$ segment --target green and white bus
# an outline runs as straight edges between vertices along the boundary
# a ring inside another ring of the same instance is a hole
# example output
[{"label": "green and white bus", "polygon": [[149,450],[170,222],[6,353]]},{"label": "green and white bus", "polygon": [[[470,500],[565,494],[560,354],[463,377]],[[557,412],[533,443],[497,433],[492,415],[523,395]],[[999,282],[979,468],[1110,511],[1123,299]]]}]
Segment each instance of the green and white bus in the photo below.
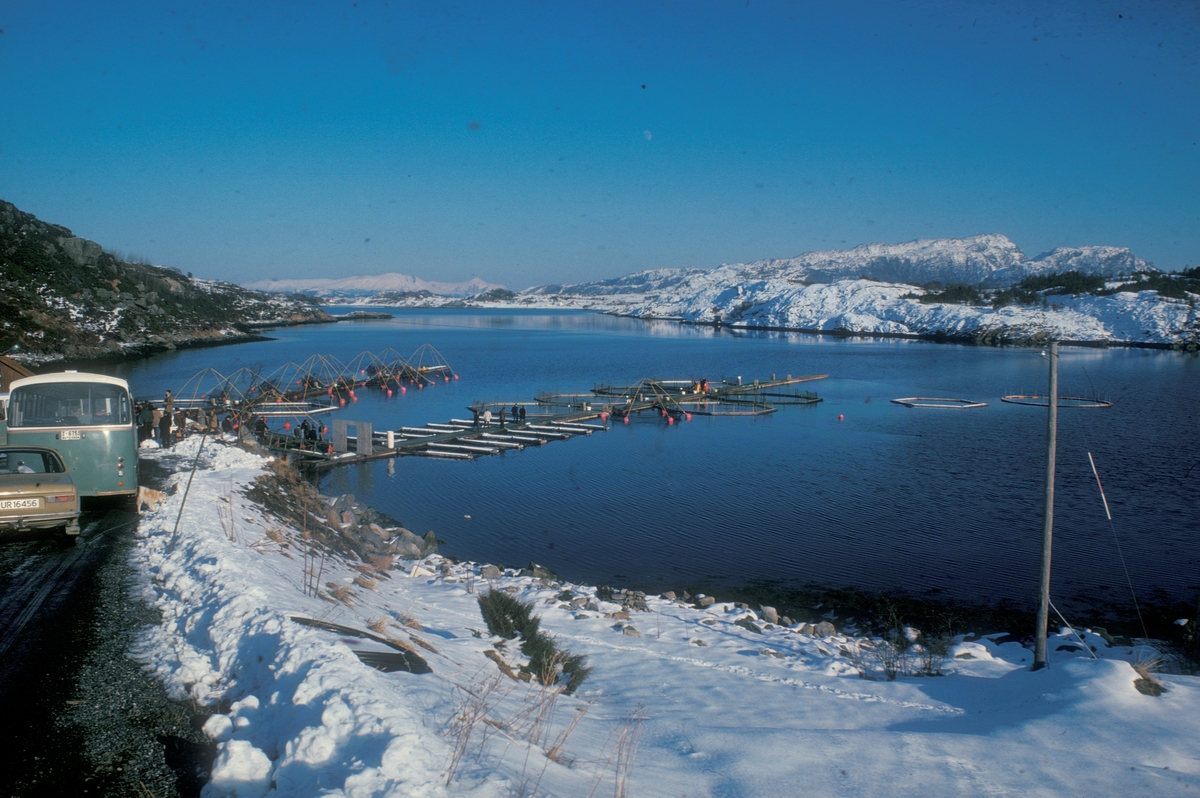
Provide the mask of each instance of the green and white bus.
[{"label": "green and white bus", "polygon": [[66,462],[80,496],[108,496],[137,495],[137,434],[132,402],[126,381],[103,375],[67,371],[17,379],[10,384],[7,412],[8,445],[37,445],[55,449]]}]

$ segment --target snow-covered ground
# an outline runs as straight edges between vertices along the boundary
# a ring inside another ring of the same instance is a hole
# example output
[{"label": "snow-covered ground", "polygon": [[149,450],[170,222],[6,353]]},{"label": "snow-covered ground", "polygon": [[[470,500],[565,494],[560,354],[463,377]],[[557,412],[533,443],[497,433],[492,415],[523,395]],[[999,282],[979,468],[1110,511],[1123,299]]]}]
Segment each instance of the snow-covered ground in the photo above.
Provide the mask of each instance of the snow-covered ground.
[{"label": "snow-covered ground", "polygon": [[[265,472],[265,459],[219,443],[206,444],[181,516],[180,509],[199,439],[191,438],[169,452],[146,452],[180,466],[161,505],[142,516],[135,554],[144,598],[162,611],[162,624],[145,630],[133,654],[177,695],[213,709],[204,730],[220,743],[208,796],[316,795],[629,796],[888,795],[1185,795],[1200,789],[1200,678],[1162,675],[1166,693],[1155,698],[1136,691],[1130,662],[1155,656],[1149,648],[1109,647],[1099,635],[1083,633],[1098,656],[1090,659],[1067,633],[1051,638],[1051,668],[1030,672],[1031,653],[1014,642],[957,638],[940,676],[885,679],[865,640],[852,632],[764,622],[759,613],[722,602],[702,609],[663,597],[647,597],[647,610],[620,615],[621,605],[596,599],[594,589],[458,563],[434,555],[380,572],[329,556],[319,563],[321,596],[311,596],[299,536],[244,497],[241,489]],[[506,677],[487,652],[518,666],[517,642],[490,638],[477,607],[479,592],[504,589],[535,604],[545,630],[594,669],[575,695]],[[396,652],[378,642],[296,623],[293,616],[314,619],[387,637],[423,656],[431,673],[381,672],[362,663],[351,649]]]}]

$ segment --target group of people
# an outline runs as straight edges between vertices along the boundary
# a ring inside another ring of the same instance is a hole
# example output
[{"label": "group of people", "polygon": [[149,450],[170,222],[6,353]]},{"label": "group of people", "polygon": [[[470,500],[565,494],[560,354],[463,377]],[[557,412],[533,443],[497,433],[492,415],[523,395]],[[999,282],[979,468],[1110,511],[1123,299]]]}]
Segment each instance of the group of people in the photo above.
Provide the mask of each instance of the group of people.
[{"label": "group of people", "polygon": [[227,414],[222,419],[218,414],[216,407],[210,407],[205,410],[193,409],[175,408],[174,396],[167,390],[161,408],[150,401],[141,402],[136,406],[139,444],[145,440],[154,440],[164,448],[169,448],[176,442],[191,433],[203,431],[210,435],[231,431],[234,426],[232,416]]},{"label": "group of people", "polygon": [[[310,442],[314,443],[322,441],[323,428],[319,423],[305,419],[301,423],[292,428],[292,437],[302,442]],[[256,439],[263,444],[268,443],[268,433],[271,432],[265,417],[257,416],[253,423],[253,428]]]},{"label": "group of people", "polygon": [[[498,421],[500,428],[504,428],[506,421],[506,411],[511,413],[510,418],[515,423],[524,423],[526,418],[526,411],[525,407],[514,404],[510,411],[507,408],[501,407],[498,413]],[[491,409],[485,409],[482,414],[477,410],[473,409],[473,422],[475,426],[479,426],[490,427],[494,417]]]},{"label": "group of people", "polygon": [[[220,399],[212,398],[205,407],[187,409],[176,406],[172,392],[167,390],[161,405],[148,400],[135,404],[139,444],[145,440],[155,440],[161,447],[168,448],[191,433],[202,432],[213,437],[239,428],[248,433],[251,429],[260,443],[266,444],[270,431],[265,417],[241,418],[239,423],[238,412],[230,409],[230,403],[223,391]],[[322,441],[324,430],[319,422],[306,419],[292,429],[291,435],[302,443]]]}]

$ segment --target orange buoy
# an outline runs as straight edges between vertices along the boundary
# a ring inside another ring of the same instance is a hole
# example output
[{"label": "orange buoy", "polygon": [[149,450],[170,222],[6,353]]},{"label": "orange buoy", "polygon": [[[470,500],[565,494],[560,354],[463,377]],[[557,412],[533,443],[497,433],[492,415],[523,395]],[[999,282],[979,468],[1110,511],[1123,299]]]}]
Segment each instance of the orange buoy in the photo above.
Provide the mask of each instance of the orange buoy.
[{"label": "orange buoy", "polygon": [[387,395],[390,397],[394,396],[393,395],[393,391],[389,388],[388,390],[387,388]]},{"label": "orange buoy", "polygon": [[844,417],[844,415],[843,414],[839,414],[838,417],[839,422],[843,421]]},{"label": "orange buoy", "polygon": [[292,426],[290,421],[285,421],[284,426],[285,431],[290,431]]},{"label": "orange buoy", "polygon": [[333,446],[329,444],[327,451],[328,454],[333,454]]},{"label": "orange buoy", "polygon": [[339,405],[343,407],[346,403],[344,398],[339,398]]},{"label": "orange buoy", "polygon": [[692,419],[692,414],[686,412],[685,417],[686,421],[691,421]]},{"label": "orange buoy", "polygon": [[455,380],[457,380],[459,379],[459,375],[455,374],[454,377]]},{"label": "orange buoy", "polygon": [[401,386],[400,389],[401,393],[406,393],[406,388],[403,386]]},{"label": "orange buoy", "polygon": [[630,423],[630,419],[629,419],[628,415],[627,415],[623,417],[623,423],[628,424]]},{"label": "orange buoy", "polygon": [[606,412],[601,412],[600,417],[602,421],[607,421],[608,417],[608,413]]},{"label": "orange buoy", "polygon": [[674,418],[670,416],[668,416],[668,424],[673,426],[674,422]]}]

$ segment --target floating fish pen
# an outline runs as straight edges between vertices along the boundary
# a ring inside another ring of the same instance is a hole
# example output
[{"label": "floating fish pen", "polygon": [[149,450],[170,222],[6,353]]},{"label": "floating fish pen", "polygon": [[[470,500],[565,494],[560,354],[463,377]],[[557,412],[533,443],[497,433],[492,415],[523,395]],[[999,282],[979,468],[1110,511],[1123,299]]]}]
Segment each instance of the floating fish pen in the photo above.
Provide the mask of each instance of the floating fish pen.
[{"label": "floating fish pen", "polygon": [[176,393],[177,401],[183,397],[203,403],[215,397],[224,405],[235,408],[250,404],[258,405],[273,402],[301,402],[324,396],[333,404],[343,405],[356,399],[354,392],[362,388],[376,388],[389,393],[406,392],[409,386],[423,388],[438,382],[448,382],[459,377],[446,360],[432,345],[424,344],[406,359],[390,348],[381,353],[363,352],[347,363],[331,355],[316,354],[301,363],[288,362],[266,374],[254,369],[242,368],[227,376],[210,367],[195,375]]},{"label": "floating fish pen", "polygon": [[[754,416],[777,412],[777,404],[815,404],[821,400],[815,393],[788,388],[793,384],[826,377],[822,374],[796,378],[790,377],[755,382],[644,379],[627,386],[598,385],[589,393],[539,393],[532,402],[475,401],[467,407],[470,417],[379,431],[372,422],[338,419],[316,428],[321,432],[317,440],[290,431],[291,423],[285,424],[285,433],[260,427],[255,431],[260,443],[277,452],[288,454],[298,466],[318,469],[388,457],[415,456],[468,460],[608,430],[610,419],[628,424],[635,414],[656,413],[668,424],[691,420],[694,415]],[[393,374],[386,352],[384,357],[351,361],[358,373],[338,372],[347,385],[363,386],[362,380]],[[270,393],[263,385],[278,385],[279,380],[265,380],[257,384],[259,396],[270,395],[281,410],[289,408],[281,392]],[[452,373],[436,362],[416,362],[416,373],[438,375]],[[345,406],[344,400],[326,405],[327,411]],[[271,408],[272,401],[258,401],[254,408]]]},{"label": "floating fish pen", "polygon": [[[1112,406],[1113,402],[1093,397],[1063,396],[1058,396],[1056,406],[1060,408],[1076,408],[1080,409],[1107,408]],[[1049,396],[1034,394],[1015,394],[1002,397],[1002,401],[1007,403],[1043,407],[1049,407]]]},{"label": "floating fish pen", "polygon": [[909,397],[892,399],[892,403],[911,408],[957,409],[969,409],[987,407],[987,403],[961,398],[929,397]]}]

